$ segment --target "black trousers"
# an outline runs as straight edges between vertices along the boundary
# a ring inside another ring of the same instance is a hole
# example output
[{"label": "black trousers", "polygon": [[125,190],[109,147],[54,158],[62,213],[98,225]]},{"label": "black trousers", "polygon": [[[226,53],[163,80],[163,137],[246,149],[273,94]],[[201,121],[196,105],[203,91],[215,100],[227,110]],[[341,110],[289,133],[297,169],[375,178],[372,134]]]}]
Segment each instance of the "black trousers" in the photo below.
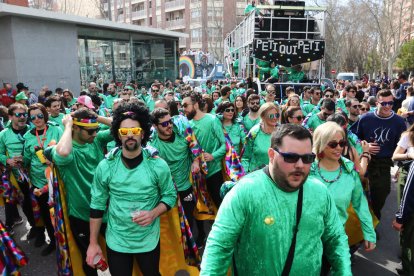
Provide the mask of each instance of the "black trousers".
[{"label": "black trousers", "polygon": [[160,276],[159,270],[160,252],[160,242],[159,242],[155,249],[149,252],[139,253],[122,253],[115,251],[111,249],[107,245],[107,250],[108,264],[110,272],[112,276],[125,276],[132,275],[133,263],[133,259],[135,258],[143,275],[144,276]]},{"label": "black trousers", "polygon": [[196,204],[196,199],[194,194],[193,193],[193,186],[188,189],[183,191],[179,191],[178,194],[182,205],[186,216],[189,223],[190,227],[193,227],[194,221],[194,217],[193,212],[195,208]]},{"label": "black trousers", "polygon": [[[89,245],[90,235],[89,221],[85,221],[81,219],[70,216],[69,218],[71,231],[72,231],[75,240],[82,256],[82,264],[84,272],[88,276],[97,276],[97,271],[86,263],[86,256],[87,250]],[[106,224],[101,224],[100,234],[104,235],[106,228]]]},{"label": "black trousers", "polygon": [[223,176],[221,171],[219,171],[206,179],[207,189],[211,197],[217,208],[219,208],[221,204],[222,200],[221,196],[220,195],[220,189],[224,181]]},{"label": "black trousers", "polygon": [[5,202],[5,211],[6,223],[5,221],[6,226],[11,227],[12,227],[15,221],[19,219],[20,215],[19,214],[18,209],[16,204],[8,203]]},{"label": "black trousers", "polygon": [[18,181],[18,184],[24,196],[24,198],[22,206],[23,212],[25,215],[27,219],[27,220],[32,227],[35,227],[35,222],[34,217],[31,200],[31,192],[29,186],[29,184],[25,181],[21,181],[23,182]]},{"label": "black trousers", "polygon": [[389,194],[391,190],[391,173],[390,171],[393,164],[392,160],[387,158],[381,159],[375,159],[373,158],[370,162],[368,166],[368,175],[370,187],[372,206],[373,211],[377,218],[381,220],[381,211]]},{"label": "black trousers", "polygon": [[[37,198],[39,204],[41,216],[45,225],[48,235],[50,239],[50,244],[55,244],[54,228],[53,227],[51,220],[48,202],[48,193],[45,193],[38,197]],[[42,232],[44,232],[44,229],[42,229]]]}]

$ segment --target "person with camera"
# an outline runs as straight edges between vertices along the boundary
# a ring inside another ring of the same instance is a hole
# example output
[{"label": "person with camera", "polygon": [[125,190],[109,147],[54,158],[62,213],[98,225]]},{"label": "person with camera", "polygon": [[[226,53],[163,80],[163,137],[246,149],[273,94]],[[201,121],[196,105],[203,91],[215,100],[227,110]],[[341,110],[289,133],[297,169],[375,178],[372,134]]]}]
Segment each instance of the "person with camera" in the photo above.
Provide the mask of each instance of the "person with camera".
[{"label": "person with camera", "polygon": [[38,247],[42,246],[45,242],[45,235],[44,231],[46,227],[47,232],[50,239],[50,244],[42,250],[41,255],[44,256],[48,255],[54,251],[56,247],[55,237],[50,215],[48,201],[49,197],[48,190],[48,182],[45,176],[45,170],[50,163],[44,156],[44,148],[49,145],[57,143],[62,135],[62,131],[58,124],[54,122],[49,122],[49,115],[45,107],[42,104],[36,103],[29,107],[29,119],[34,126],[34,127],[23,136],[25,142],[24,145],[23,157],[24,165],[29,171],[29,176],[31,184],[33,188],[33,192],[36,198],[40,208],[40,215],[43,220],[45,227],[36,227],[37,235],[35,246]]}]

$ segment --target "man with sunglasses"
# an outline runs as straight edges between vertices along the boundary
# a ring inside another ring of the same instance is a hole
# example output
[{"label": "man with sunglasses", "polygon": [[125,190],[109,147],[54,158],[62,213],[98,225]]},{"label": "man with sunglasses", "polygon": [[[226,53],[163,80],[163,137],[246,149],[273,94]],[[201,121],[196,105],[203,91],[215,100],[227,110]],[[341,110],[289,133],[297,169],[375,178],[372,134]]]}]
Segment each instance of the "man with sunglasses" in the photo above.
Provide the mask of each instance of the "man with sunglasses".
[{"label": "man with sunglasses", "polygon": [[337,110],[338,109],[344,112],[348,115],[349,115],[349,110],[347,109],[346,102],[356,97],[357,89],[357,87],[353,85],[349,85],[345,87],[345,93],[346,93],[344,98],[341,98],[336,101],[337,106]]},{"label": "man with sunglasses", "polygon": [[154,110],[155,108],[155,104],[157,101],[162,99],[163,98],[159,96],[160,94],[160,85],[158,84],[153,84],[151,87],[151,97],[147,99],[147,101],[146,103],[148,108],[150,112]]},{"label": "man with sunglasses", "polygon": [[[70,227],[83,259],[86,260],[86,253],[89,243],[89,219],[90,209],[91,187],[95,171],[100,161],[104,159],[104,149],[107,143],[113,140],[109,130],[99,132],[99,124],[98,119],[95,113],[89,109],[83,107],[74,112],[73,117],[69,114],[64,117],[62,121],[64,128],[63,134],[57,145],[50,147],[45,150],[45,156],[52,161],[57,167],[65,185],[68,208]],[[96,271],[83,262],[83,268],[86,275],[97,275]]]},{"label": "man with sunglasses", "polygon": [[237,182],[233,189],[225,196],[208,239],[201,266],[201,275],[225,275],[230,264],[234,264],[232,270],[245,275],[320,275],[322,252],[327,256],[335,272],[339,275],[351,275],[351,268],[348,241],[332,198],[324,185],[317,180],[308,179],[311,165],[316,158],[312,151],[312,136],[304,127],[285,123],[272,133],[271,146],[268,150],[269,164],[264,168],[247,175]]},{"label": "man with sunglasses", "polygon": [[[19,170],[23,164],[23,155],[24,141],[23,136],[29,129],[27,122],[28,115],[26,106],[15,102],[14,104],[10,105],[8,111],[8,115],[11,122],[9,127],[0,132],[0,159],[1,165],[6,171],[7,175],[13,174],[16,180],[19,178]],[[5,202],[6,227],[8,228],[10,234],[13,234],[12,227],[16,224],[23,222],[17,209],[17,198],[13,199],[9,197]],[[24,194],[23,211],[26,216],[28,221],[34,230],[35,223],[34,220],[33,211],[31,207],[30,192],[27,183],[22,183],[18,182],[23,193]],[[28,240],[36,237],[36,231],[31,231],[28,236]]]},{"label": "man with sunglasses", "polygon": [[311,94],[311,100],[306,105],[304,100],[304,103],[303,101],[302,109],[304,116],[305,116],[313,111],[315,107],[319,104],[321,97],[321,93],[322,95],[321,89],[317,87],[313,88],[312,87],[309,91],[310,96]]},{"label": "man with sunglasses", "polygon": [[360,112],[359,111],[360,105],[359,101],[355,98],[348,100],[345,102],[346,108],[348,112],[348,124],[349,128],[351,126],[359,120],[359,116]]},{"label": "man with sunglasses", "polygon": [[[185,214],[192,229],[194,225],[194,218],[193,213],[196,203],[196,199],[193,193],[193,188],[190,181],[189,175],[192,173],[199,173],[200,171],[198,156],[194,155],[192,149],[200,148],[199,147],[198,143],[191,143],[186,138],[185,130],[180,130],[180,126],[175,124],[173,119],[170,115],[168,110],[163,108],[157,108],[151,113],[153,125],[156,131],[149,144],[159,151],[159,156],[165,160],[170,168],[173,179],[176,184],[178,192]],[[181,121],[176,118],[176,122]],[[200,246],[201,242],[198,243]]]},{"label": "man with sunglasses", "polygon": [[360,140],[364,140],[370,143],[370,151],[372,158],[368,167],[368,175],[371,191],[372,207],[375,214],[379,220],[381,217],[381,210],[390,191],[391,179],[391,165],[393,167],[392,156],[402,133],[406,130],[404,119],[393,112],[394,97],[389,89],[382,89],[377,94],[377,111],[367,113],[361,116],[360,120],[349,129],[356,134]]},{"label": "man with sunglasses", "polygon": [[112,275],[132,275],[133,259],[137,260],[140,269],[143,275],[159,275],[160,245],[160,216],[175,206],[177,196],[167,163],[144,147],[149,139],[151,131],[150,115],[145,107],[136,103],[119,106],[114,113],[111,131],[116,143],[122,146],[110,152],[105,159],[99,163],[94,177],[91,194],[90,215],[90,229],[91,235],[87,258],[87,262],[90,266],[94,266],[93,260],[98,255],[103,258],[102,252],[98,242],[98,237],[104,211],[108,211],[108,227],[106,231],[106,245],[109,269]]},{"label": "man with sunglasses", "polygon": [[248,98],[247,103],[247,107],[248,105],[249,112],[243,116],[243,124],[247,132],[249,132],[252,127],[260,122],[260,117],[258,113],[258,111],[260,107],[260,98],[259,96],[255,94],[251,94]]},{"label": "man with sunglasses", "polygon": [[320,112],[314,114],[304,120],[303,125],[305,127],[311,132],[312,132],[320,125],[321,125],[326,122],[326,119],[331,115],[335,113],[335,102],[328,98],[324,99],[321,105],[321,109]]}]

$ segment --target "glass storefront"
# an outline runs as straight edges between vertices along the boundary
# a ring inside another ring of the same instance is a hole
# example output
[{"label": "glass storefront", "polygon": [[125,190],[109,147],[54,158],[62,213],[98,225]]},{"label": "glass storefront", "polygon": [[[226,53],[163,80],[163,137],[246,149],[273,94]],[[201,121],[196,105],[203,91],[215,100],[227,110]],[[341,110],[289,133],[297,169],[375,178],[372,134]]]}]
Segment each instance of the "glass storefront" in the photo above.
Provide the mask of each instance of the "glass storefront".
[{"label": "glass storefront", "polygon": [[78,53],[80,68],[81,84],[83,88],[86,88],[89,82],[93,81],[101,85],[104,83],[109,83],[113,80],[124,83],[134,81],[140,85],[149,85],[156,79],[163,81],[168,79],[173,81],[178,75],[177,44],[179,39],[164,38],[152,36],[147,34],[127,33],[123,33],[110,31],[96,30],[89,28],[80,28],[78,35]]}]

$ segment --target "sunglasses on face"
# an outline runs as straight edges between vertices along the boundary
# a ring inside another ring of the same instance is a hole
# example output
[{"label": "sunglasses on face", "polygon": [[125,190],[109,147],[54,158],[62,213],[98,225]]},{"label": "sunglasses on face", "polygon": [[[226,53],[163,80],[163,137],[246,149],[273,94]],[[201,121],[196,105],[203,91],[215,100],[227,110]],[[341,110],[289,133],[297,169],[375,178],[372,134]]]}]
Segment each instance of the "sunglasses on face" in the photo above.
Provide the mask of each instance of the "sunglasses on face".
[{"label": "sunglasses on face", "polygon": [[362,111],[368,111],[368,108],[360,107],[358,108]]},{"label": "sunglasses on face", "polygon": [[322,93],[319,92],[314,92],[313,94],[318,96]]},{"label": "sunglasses on face", "polygon": [[329,95],[327,94],[323,96],[326,98],[334,98],[334,95]]},{"label": "sunglasses on face", "polygon": [[347,145],[347,141],[345,140],[340,140],[339,142],[335,141],[332,141],[327,144],[330,148],[334,149],[337,148],[338,144],[341,148],[343,148]]},{"label": "sunglasses on face", "polygon": [[275,90],[267,90],[267,94],[270,95],[275,95]]},{"label": "sunglasses on face", "polygon": [[137,135],[138,135],[142,132],[142,128],[138,127],[134,127],[132,128],[119,128],[118,132],[120,136]]},{"label": "sunglasses on face", "polygon": [[157,90],[152,89],[152,92],[158,92],[160,90],[156,89]]},{"label": "sunglasses on face", "polygon": [[291,117],[292,118],[299,120],[297,121],[302,121],[305,117],[300,115],[299,116]]},{"label": "sunglasses on face", "polygon": [[15,115],[13,116],[20,118],[22,117],[27,118],[28,117],[28,113],[24,112],[17,112],[13,114]]},{"label": "sunglasses on face", "polygon": [[281,116],[280,115],[279,113],[274,113],[276,114],[269,114],[268,117],[270,119],[277,119]]},{"label": "sunglasses on face", "polygon": [[88,134],[89,135],[91,136],[92,135],[95,133],[99,132],[100,128],[101,127],[95,128],[91,128],[93,129],[87,128],[86,128],[79,126],[80,129],[81,127],[81,129],[86,131]]},{"label": "sunglasses on face", "polygon": [[234,109],[232,108],[227,108],[223,111],[228,112],[234,112]]},{"label": "sunglasses on face", "polygon": [[301,155],[294,153],[285,153],[280,151],[276,148],[272,149],[274,150],[280,154],[283,157],[284,161],[284,162],[293,164],[296,163],[301,159],[304,164],[309,164],[313,163],[316,157],[316,155],[312,153],[311,154],[307,154]]},{"label": "sunglasses on face", "polygon": [[163,127],[168,127],[168,126],[173,124],[172,119],[169,120],[164,122],[157,123],[159,124],[157,125],[161,125]]},{"label": "sunglasses on face", "polygon": [[350,90],[349,93],[356,93],[356,91],[354,90]]},{"label": "sunglasses on face", "polygon": [[32,115],[30,116],[30,120],[32,120],[32,121],[36,119],[36,118],[40,119],[44,119],[44,115],[41,113],[40,113],[36,115]]},{"label": "sunglasses on face", "polygon": [[389,102],[381,101],[383,102],[379,102],[381,106],[385,107],[385,106],[389,105],[387,106],[393,106],[394,102],[395,101],[387,101]]},{"label": "sunglasses on face", "polygon": [[183,109],[184,108],[186,108],[191,105],[193,105],[191,103],[187,104],[188,103],[186,103],[182,104]]},{"label": "sunglasses on face", "polygon": [[260,105],[260,102],[250,102],[250,105]]}]

